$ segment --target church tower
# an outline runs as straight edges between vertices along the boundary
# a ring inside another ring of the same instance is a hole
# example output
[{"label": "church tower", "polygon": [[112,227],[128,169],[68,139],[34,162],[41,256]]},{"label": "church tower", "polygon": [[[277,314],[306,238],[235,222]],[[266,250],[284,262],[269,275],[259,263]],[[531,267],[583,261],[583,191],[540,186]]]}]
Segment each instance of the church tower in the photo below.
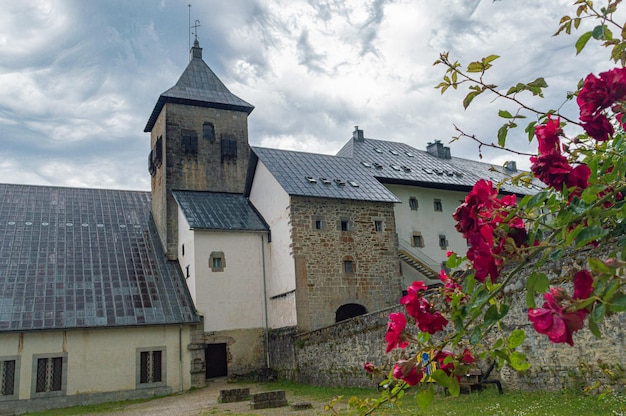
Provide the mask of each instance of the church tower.
[{"label": "church tower", "polygon": [[232,94],[202,59],[202,51],[196,38],[190,52],[190,62],[175,86],[161,94],[143,131],[150,132],[151,148],[148,164],[151,177],[152,213],[160,238],[170,260],[177,259],[177,206],[171,190],[186,190],[240,193],[244,191],[249,153],[247,118],[255,107]]}]

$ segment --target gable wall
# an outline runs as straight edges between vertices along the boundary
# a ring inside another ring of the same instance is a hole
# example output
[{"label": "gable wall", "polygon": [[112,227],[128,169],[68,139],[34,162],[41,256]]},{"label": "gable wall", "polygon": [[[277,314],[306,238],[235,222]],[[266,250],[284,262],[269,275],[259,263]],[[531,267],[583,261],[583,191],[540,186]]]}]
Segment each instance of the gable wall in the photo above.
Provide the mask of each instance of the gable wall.
[{"label": "gable wall", "polygon": [[292,253],[290,199],[286,192],[278,183],[260,160],[257,165],[249,198],[252,203],[270,226],[271,234],[270,252],[266,270],[269,327],[276,328],[297,325],[296,316],[295,291],[296,287],[294,258]]},{"label": "gable wall", "polygon": [[[315,329],[335,323],[335,311],[344,304],[353,303],[363,305],[369,311],[374,311],[397,303],[401,295],[400,269],[398,256],[393,204],[375,202],[291,196],[291,215],[293,250],[296,267],[296,297],[298,304],[298,328],[302,330]],[[352,259],[355,270],[351,273],[344,273],[344,262],[346,258]],[[383,232],[376,232],[374,225],[375,220],[383,221]],[[321,217],[324,225],[322,230],[315,229],[314,220]],[[342,231],[340,223],[343,218],[349,221],[349,231]]]}]

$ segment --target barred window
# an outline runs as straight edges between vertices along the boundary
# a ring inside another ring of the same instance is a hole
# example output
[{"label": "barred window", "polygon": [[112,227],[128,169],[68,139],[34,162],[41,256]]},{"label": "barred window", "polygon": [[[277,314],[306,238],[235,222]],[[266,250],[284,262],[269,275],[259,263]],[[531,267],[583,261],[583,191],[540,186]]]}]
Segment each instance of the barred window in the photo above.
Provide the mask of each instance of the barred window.
[{"label": "barred window", "polygon": [[1,374],[1,387],[0,394],[3,396],[12,396],[15,392],[15,384],[16,364],[16,360],[7,360],[1,362],[0,368]]},{"label": "barred window", "polygon": [[162,351],[158,350],[153,351],[144,351],[140,353],[140,384],[162,382]]},{"label": "barred window", "polygon": [[35,392],[39,393],[60,391],[62,390],[63,362],[63,357],[49,357],[47,358],[41,358],[37,359],[37,364],[36,385]]}]

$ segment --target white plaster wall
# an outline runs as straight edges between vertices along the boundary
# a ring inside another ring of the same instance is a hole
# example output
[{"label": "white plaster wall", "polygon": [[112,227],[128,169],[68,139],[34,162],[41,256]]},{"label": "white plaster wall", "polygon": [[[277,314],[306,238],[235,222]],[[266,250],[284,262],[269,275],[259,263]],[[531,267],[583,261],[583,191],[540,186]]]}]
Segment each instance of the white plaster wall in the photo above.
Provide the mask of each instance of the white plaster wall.
[{"label": "white plaster wall", "polygon": [[[178,261],[184,277],[195,305],[197,305],[196,286],[195,259],[194,236],[194,231],[190,229],[190,227],[180,207],[178,207]],[[187,277],[186,266],[189,266],[189,277]],[[183,253],[183,244],[184,246],[184,256]]]},{"label": "white plaster wall", "polygon": [[[411,243],[413,232],[421,232],[424,239],[425,247],[419,249],[439,264],[447,259],[446,252],[450,250],[463,254],[467,252],[467,242],[455,228],[456,221],[451,216],[462,202],[467,194],[466,192],[433,189],[403,185],[384,185],[403,202],[394,205],[397,232],[399,238]],[[447,249],[441,249],[439,245],[439,234],[445,235],[449,243]],[[410,210],[409,203],[409,197],[416,197],[419,205],[417,211]],[[434,211],[434,198],[441,199],[443,212]]]},{"label": "white plaster wall", "polygon": [[295,295],[289,293],[295,290],[296,286],[295,279],[295,264],[291,248],[290,205],[290,197],[260,160],[257,165],[249,198],[253,204],[270,226],[272,240],[270,244],[270,265],[267,275],[269,303],[270,307],[268,317],[270,327],[275,328],[287,326],[293,326],[297,324],[296,314]]},{"label": "white plaster wall", "polygon": [[[135,390],[137,365],[136,353],[137,348],[166,347],[166,384],[176,391],[180,391],[182,368],[182,390],[191,388],[190,365],[190,355],[186,346],[190,343],[190,333],[188,325],[182,327],[181,337],[182,351],[179,344],[179,326],[155,326],[55,331],[0,334],[0,356],[20,356],[19,385],[19,399],[31,399],[31,389],[34,354],[67,353],[67,395]],[[179,352],[182,352],[182,362],[179,361]]]},{"label": "white plaster wall", "polygon": [[[241,232],[232,231],[224,232],[195,230],[194,234],[195,282],[195,302],[197,310],[204,316],[204,328],[206,332],[225,330],[256,328],[264,328],[264,309],[262,251],[261,244],[267,242],[265,233]],[[224,252],[225,266],[223,271],[213,272],[210,267],[209,260],[212,252]]]}]

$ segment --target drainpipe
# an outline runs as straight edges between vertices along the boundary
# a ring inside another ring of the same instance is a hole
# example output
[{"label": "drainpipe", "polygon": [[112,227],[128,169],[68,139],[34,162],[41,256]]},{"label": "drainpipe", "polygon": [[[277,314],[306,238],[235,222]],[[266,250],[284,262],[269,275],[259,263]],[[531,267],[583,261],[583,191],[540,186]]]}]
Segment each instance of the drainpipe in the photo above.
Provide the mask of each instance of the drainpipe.
[{"label": "drainpipe", "polygon": [[182,352],[182,330],[183,326],[179,324],[179,392],[183,392],[183,371]]},{"label": "drainpipe", "polygon": [[264,309],[264,337],[266,356],[266,366],[268,370],[270,367],[269,337],[268,330],[269,330],[268,319],[267,291],[266,282],[266,271],[265,254],[263,234],[261,234],[261,244],[262,266],[263,289]]}]

